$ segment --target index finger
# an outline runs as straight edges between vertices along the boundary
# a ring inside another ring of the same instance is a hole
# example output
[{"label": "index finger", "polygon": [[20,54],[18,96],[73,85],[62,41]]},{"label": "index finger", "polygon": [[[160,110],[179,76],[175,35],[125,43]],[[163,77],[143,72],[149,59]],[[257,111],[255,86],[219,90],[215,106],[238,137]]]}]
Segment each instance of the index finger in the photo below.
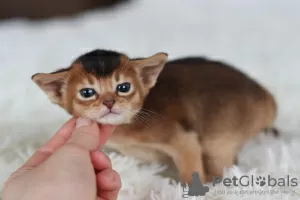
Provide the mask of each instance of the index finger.
[{"label": "index finger", "polygon": [[40,148],[39,150],[45,152],[52,153],[57,149],[63,145],[65,144],[65,143],[71,136],[76,124],[76,119],[74,118],[72,118],[66,122],[57,132],[48,142],[41,147]]},{"label": "index finger", "polygon": [[40,164],[48,158],[53,152],[64,144],[70,137],[75,126],[76,121],[75,118],[72,118],[66,122],[57,132],[50,140],[36,151],[24,164],[21,168],[21,169],[26,168],[24,169],[33,168]]}]

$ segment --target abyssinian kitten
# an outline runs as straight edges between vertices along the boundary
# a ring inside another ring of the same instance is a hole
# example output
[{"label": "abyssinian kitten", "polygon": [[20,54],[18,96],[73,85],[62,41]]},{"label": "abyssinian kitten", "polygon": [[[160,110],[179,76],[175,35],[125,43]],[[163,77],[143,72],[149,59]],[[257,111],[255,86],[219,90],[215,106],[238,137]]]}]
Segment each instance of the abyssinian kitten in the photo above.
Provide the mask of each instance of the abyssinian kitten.
[{"label": "abyssinian kitten", "polygon": [[70,66],[51,73],[38,73],[32,76],[32,80],[46,93],[51,101],[66,110],[72,116],[90,118],[102,124],[118,125],[106,145],[124,154],[148,161],[161,161],[165,155],[173,160],[182,182],[191,183],[193,172],[197,171],[203,183],[211,181],[213,176],[222,176],[224,168],[232,166],[239,151],[248,140],[256,135],[266,128],[271,128],[277,112],[276,103],[272,95],[263,87],[246,75],[233,67],[221,62],[198,57],[186,57],[168,61],[168,53],[158,53],[145,58],[131,58],[122,53],[108,50],[100,50],[96,49],[82,55],[73,61]]}]

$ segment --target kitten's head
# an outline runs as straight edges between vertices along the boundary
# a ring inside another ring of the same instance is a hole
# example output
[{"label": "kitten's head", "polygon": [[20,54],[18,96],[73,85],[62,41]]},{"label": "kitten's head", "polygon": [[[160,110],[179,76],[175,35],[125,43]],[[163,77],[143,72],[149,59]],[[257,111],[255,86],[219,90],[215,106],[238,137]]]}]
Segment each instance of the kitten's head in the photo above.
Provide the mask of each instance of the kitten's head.
[{"label": "kitten's head", "polygon": [[38,73],[32,76],[32,80],[45,92],[53,103],[60,106],[73,116],[78,117],[86,117],[94,120],[102,124],[109,124],[116,125],[129,123],[142,107],[144,100],[149,91],[156,83],[157,78],[166,63],[168,56],[166,53],[158,53],[149,57],[141,59],[131,59],[123,54],[115,52],[103,50],[95,50],[82,55],[73,62],[70,67],[66,68],[50,73]]}]

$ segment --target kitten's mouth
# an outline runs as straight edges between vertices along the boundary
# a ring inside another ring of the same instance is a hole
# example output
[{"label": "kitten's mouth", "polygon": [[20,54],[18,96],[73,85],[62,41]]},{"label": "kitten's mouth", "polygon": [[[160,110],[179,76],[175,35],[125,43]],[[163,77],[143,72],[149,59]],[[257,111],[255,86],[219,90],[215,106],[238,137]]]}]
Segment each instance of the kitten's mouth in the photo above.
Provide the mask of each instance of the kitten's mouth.
[{"label": "kitten's mouth", "polygon": [[118,115],[121,113],[114,111],[110,110],[109,109],[106,113],[99,117],[102,118],[103,118],[103,117],[111,115],[111,116]]},{"label": "kitten's mouth", "polygon": [[102,112],[100,116],[99,114],[96,120],[101,124],[104,124],[117,125],[121,124],[123,121],[122,111],[118,109],[107,109],[103,111]]}]

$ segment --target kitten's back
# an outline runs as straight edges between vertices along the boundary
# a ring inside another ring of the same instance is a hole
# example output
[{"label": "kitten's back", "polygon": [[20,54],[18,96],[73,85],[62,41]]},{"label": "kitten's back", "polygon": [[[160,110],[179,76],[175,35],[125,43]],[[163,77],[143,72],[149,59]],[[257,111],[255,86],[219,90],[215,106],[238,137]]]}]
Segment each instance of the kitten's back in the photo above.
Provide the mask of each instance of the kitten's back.
[{"label": "kitten's back", "polygon": [[178,121],[186,128],[202,130],[210,129],[214,126],[212,121],[224,120],[223,127],[229,126],[237,126],[234,128],[240,128],[247,122],[250,127],[257,116],[256,110],[267,115],[262,117],[264,122],[267,126],[272,123],[276,114],[276,104],[271,94],[256,81],[234,67],[222,62],[210,60],[202,57],[187,57],[170,61],[166,64],[157,81],[156,85],[150,92],[144,103],[144,109],[151,110],[173,120]]}]

